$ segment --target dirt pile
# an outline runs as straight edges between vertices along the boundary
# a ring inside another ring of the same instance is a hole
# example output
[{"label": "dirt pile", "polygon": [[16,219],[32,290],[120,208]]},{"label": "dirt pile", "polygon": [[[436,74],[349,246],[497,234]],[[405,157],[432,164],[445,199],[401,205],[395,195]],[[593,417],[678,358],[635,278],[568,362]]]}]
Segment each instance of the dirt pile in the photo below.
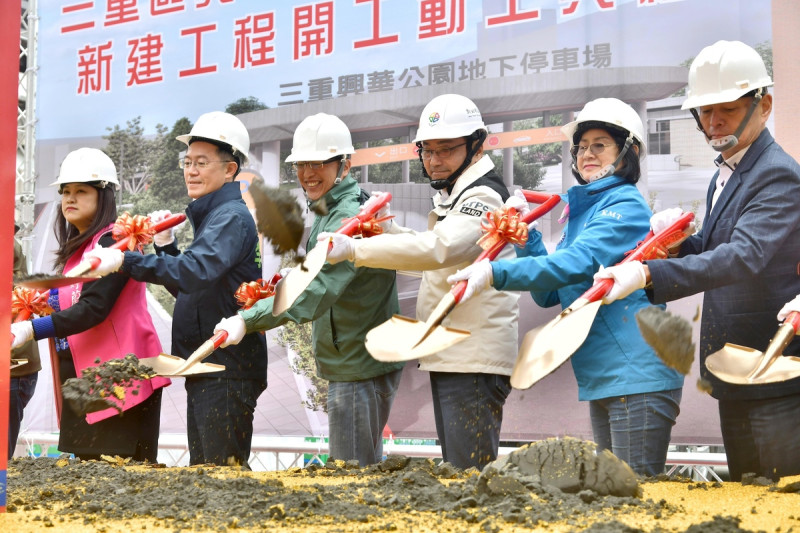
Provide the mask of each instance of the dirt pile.
[{"label": "dirt pile", "polygon": [[[770,520],[777,519],[784,532],[800,525],[800,495],[787,484],[782,494],[760,485],[694,483],[684,479],[630,480],[627,465],[604,455],[592,456],[593,447],[573,439],[543,441],[520,449],[481,472],[463,471],[425,459],[390,456],[382,463],[365,468],[340,461],[277,472],[248,472],[237,468],[204,466],[166,469],[151,465],[126,465],[121,461],[83,462],[67,459],[16,459],[9,464],[8,514],[0,519],[3,529],[20,533],[38,531],[181,531],[404,531],[499,532],[504,531],[597,532],[745,532],[742,522],[747,519],[768,531],[777,531]],[[729,486],[746,492],[735,500],[730,498]],[[559,488],[562,478],[570,481]],[[787,507],[772,507],[777,502]]]}]

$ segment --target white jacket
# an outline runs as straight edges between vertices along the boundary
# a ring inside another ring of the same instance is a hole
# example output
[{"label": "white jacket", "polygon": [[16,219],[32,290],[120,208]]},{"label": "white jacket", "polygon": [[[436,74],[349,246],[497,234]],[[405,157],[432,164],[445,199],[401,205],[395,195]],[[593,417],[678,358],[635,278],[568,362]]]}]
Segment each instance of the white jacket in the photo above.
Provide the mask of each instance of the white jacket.
[{"label": "white jacket", "polygon": [[[486,155],[458,177],[451,194],[444,201],[440,192],[434,198],[434,209],[428,214],[428,231],[419,232],[393,224],[391,233],[357,241],[355,249],[355,265],[400,270],[422,270],[423,274],[417,301],[417,319],[424,321],[451,287],[446,280],[448,276],[473,262],[483,250],[476,243],[482,235],[481,222],[485,220],[486,213],[502,206],[504,201],[493,189],[480,185],[471,188],[458,197],[468,186],[492,170],[494,166],[490,158]],[[421,370],[437,372],[511,374],[518,351],[518,292],[498,291],[491,287],[466,301],[457,305],[443,321],[443,325],[472,332],[470,337],[454,346],[420,360]],[[513,247],[508,245],[497,258],[515,258]],[[456,198],[459,202],[454,205],[449,204]]]}]

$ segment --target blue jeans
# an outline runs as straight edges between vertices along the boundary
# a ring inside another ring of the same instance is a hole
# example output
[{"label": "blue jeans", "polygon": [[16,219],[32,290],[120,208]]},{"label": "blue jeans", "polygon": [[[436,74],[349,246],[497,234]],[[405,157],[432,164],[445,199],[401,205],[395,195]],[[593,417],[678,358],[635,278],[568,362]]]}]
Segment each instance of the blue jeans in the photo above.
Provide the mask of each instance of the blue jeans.
[{"label": "blue jeans", "polygon": [[781,477],[800,474],[800,436],[797,429],[800,418],[800,393],[795,395],[759,400],[719,400],[719,409],[721,428],[731,481],[740,481],[742,474],[753,473],[776,481]]},{"label": "blue jeans", "polygon": [[10,407],[8,429],[8,459],[12,458],[15,450],[25,407],[33,396],[38,379],[38,372],[23,376],[10,378]]},{"label": "blue jeans", "polygon": [[266,388],[266,382],[258,380],[194,377],[187,377],[185,384],[187,395],[187,434],[191,465],[209,463],[228,466],[237,465],[247,467],[251,448],[254,414],[258,397]]},{"label": "blue jeans", "polygon": [[638,474],[646,476],[653,476],[663,473],[672,429],[679,413],[682,389],[670,390],[614,397],[590,401],[590,415],[594,438],[598,446],[598,451],[609,449],[615,456],[624,461]]},{"label": "blue jeans", "polygon": [[472,467],[480,469],[497,458],[504,404],[511,391],[510,377],[501,375],[477,373],[454,373],[430,372],[430,378],[436,427],[444,460],[461,469]]},{"label": "blue jeans", "polygon": [[402,375],[402,369],[369,379],[350,382],[329,382],[327,403],[328,413],[330,458],[344,460],[358,460],[361,466],[377,463],[383,459],[383,430],[388,420],[389,415]]}]

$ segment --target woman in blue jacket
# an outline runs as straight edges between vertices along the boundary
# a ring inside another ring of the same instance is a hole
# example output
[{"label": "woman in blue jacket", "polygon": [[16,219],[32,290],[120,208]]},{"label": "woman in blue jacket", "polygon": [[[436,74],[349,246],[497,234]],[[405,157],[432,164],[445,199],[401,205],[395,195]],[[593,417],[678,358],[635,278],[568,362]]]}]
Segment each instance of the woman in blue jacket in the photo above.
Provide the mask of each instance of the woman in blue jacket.
[{"label": "woman in blue jacket", "polygon": [[[587,103],[575,121],[561,128],[572,144],[573,173],[580,184],[569,189],[565,196],[567,221],[562,238],[553,253],[547,254],[540,231],[531,231],[525,248],[517,251],[517,259],[477,263],[450,277],[451,284],[468,278],[467,296],[490,285],[499,290],[528,290],[540,307],[569,306],[593,284],[593,275],[602,266],[618,263],[649,231],[651,211],[635,185],[641,175],[639,161],[645,150],[642,120],[630,106],[614,98],[602,98]],[[600,307],[586,340],[571,358],[581,401],[588,401],[594,437],[600,449],[609,449],[641,475],[657,475],[663,471],[672,428],[679,413],[683,375],[664,365],[643,339],[636,324],[635,313],[650,305],[642,289],[622,300]]]}]

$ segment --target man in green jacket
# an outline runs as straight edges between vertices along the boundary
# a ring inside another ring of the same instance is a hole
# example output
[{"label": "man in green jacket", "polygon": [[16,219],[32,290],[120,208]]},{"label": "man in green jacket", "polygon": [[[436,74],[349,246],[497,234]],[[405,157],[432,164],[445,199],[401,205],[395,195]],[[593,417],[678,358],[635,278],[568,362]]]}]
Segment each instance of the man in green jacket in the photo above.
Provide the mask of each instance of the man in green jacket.
[{"label": "man in green jacket", "polygon": [[[327,404],[329,427],[330,458],[344,460],[358,460],[361,466],[381,462],[383,453],[382,435],[400,380],[404,363],[385,364],[373,359],[363,344],[368,331],[389,319],[399,311],[394,270],[356,268],[350,261],[334,265],[326,263],[321,271],[291,307],[277,316],[273,316],[273,297],[258,301],[253,307],[221,321],[214,329],[228,331],[227,344],[236,344],[247,333],[272,329],[288,322],[303,323],[312,321],[312,340],[318,376],[329,381]],[[320,113],[308,117],[299,124],[294,134],[292,151],[288,158],[309,201],[314,203],[324,197],[328,210],[328,215],[315,217],[307,243],[309,249],[316,245],[318,233],[336,231],[345,219],[357,214],[366,195],[349,174],[350,162],[348,155],[354,153],[349,129],[338,117]]]}]

